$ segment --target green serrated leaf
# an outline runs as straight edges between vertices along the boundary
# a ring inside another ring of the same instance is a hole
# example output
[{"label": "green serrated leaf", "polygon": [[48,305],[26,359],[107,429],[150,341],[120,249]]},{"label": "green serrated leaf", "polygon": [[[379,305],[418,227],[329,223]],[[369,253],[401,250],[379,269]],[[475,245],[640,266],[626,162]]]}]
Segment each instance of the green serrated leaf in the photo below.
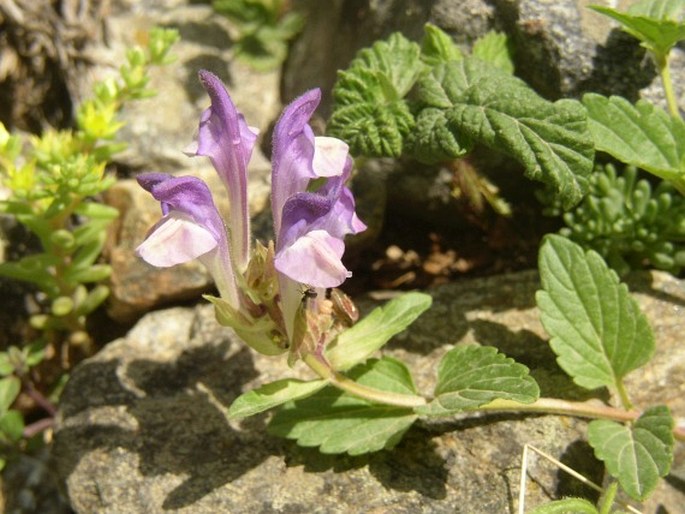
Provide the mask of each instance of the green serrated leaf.
[{"label": "green serrated leaf", "polygon": [[463,54],[454,42],[450,36],[435,25],[428,23],[424,27],[424,36],[421,47],[421,59],[427,64],[432,66],[453,60],[459,60],[463,58]]},{"label": "green serrated leaf", "polygon": [[[417,417],[411,409],[377,404],[349,395],[329,386],[317,393],[302,400],[288,403],[276,413],[269,425],[269,431],[276,435],[296,440],[299,445],[309,447],[318,447],[322,453],[346,453],[356,455],[390,448],[397,444]],[[373,359],[351,371],[348,375],[360,384],[396,393],[413,394],[415,390],[410,374],[401,362],[388,358],[380,360]]]},{"label": "green serrated leaf", "polygon": [[427,294],[415,292],[410,292],[392,300],[385,305],[375,309],[352,327],[341,333],[336,339],[334,344],[327,349],[326,357],[332,368],[340,371],[344,371],[365,360],[386,343],[390,338],[403,330],[432,305],[432,298]]},{"label": "green serrated leaf", "polygon": [[667,475],[672,462],[674,441],[673,430],[674,423],[667,406],[657,406],[646,410],[632,426],[606,420],[593,420],[588,427],[588,441],[594,449],[596,457],[605,462],[607,469],[612,476],[618,479],[621,486],[633,499],[642,501],[654,490],[660,477]]},{"label": "green serrated leaf", "polygon": [[[522,81],[490,64],[474,57],[439,65],[417,82],[417,119],[423,109],[441,109],[445,111],[446,126],[457,140],[470,139],[512,156],[524,165],[527,177],[545,182],[558,191],[561,201],[568,207],[579,201],[587,189],[587,177],[593,168],[594,148],[587,126],[586,111],[578,101],[562,100],[553,103],[543,99]],[[422,135],[421,139],[430,140],[431,136]]]},{"label": "green serrated leaf", "polygon": [[411,89],[423,68],[420,59],[420,47],[415,43],[407,39],[401,33],[397,32],[390,35],[387,40],[375,42],[371,47],[360,50],[351,63],[350,70],[364,68],[375,71],[387,78],[388,82],[394,89],[395,99],[403,98]]},{"label": "green serrated leaf", "polygon": [[403,138],[413,129],[414,119],[403,98],[413,85],[424,66],[421,61],[419,46],[398,33],[394,33],[385,41],[378,41],[371,48],[361,49],[346,71],[341,71],[333,91],[334,105],[328,127],[329,133],[346,141],[355,155],[399,157],[402,153]]},{"label": "green serrated leaf", "polygon": [[496,348],[476,345],[465,345],[453,348],[442,359],[438,368],[438,379],[434,394],[435,398],[428,405],[416,409],[417,413],[427,415],[445,415],[466,410],[475,409],[496,399],[504,399],[527,404],[536,401],[539,396],[539,387],[533,378],[529,376],[528,368],[498,352]]},{"label": "green serrated leaf", "polygon": [[18,377],[12,376],[8,376],[0,379],[0,414],[6,413],[19,394],[21,387],[21,383]]},{"label": "green serrated leaf", "polygon": [[490,63],[508,73],[513,74],[514,70],[514,66],[510,41],[505,33],[501,33],[494,31],[490,31],[481,37],[474,43],[472,51],[473,56]]},{"label": "green serrated leaf", "polygon": [[683,191],[685,186],[685,123],[682,119],[669,116],[666,112],[644,100],[640,100],[634,105],[622,97],[614,96],[608,98],[601,95],[589,93],[583,96],[583,103],[587,108],[589,120],[589,127],[597,149],[608,153],[624,163],[634,165],[673,183]]},{"label": "green serrated leaf", "polygon": [[677,42],[685,39],[685,0],[643,0],[632,5],[628,12],[621,12],[608,7],[594,5],[589,7],[594,10],[612,18],[622,24],[624,30],[640,40],[645,47],[660,56],[666,56]]},{"label": "green serrated leaf", "polygon": [[593,251],[586,252],[577,244],[561,236],[548,235],[540,250],[539,261],[542,289],[537,292],[536,299],[543,325],[551,337],[550,345],[556,354],[558,363],[573,379],[578,385],[590,389],[606,386],[618,387],[618,383],[626,374],[647,362],[653,354],[655,345],[653,334],[646,318],[624,284],[620,283],[616,273],[608,267],[599,254]]},{"label": "green serrated leaf", "polygon": [[[402,156],[404,139],[413,128],[415,121],[408,107],[404,101],[389,102],[379,102],[367,101],[348,105],[336,105],[330,119],[327,129],[329,134],[348,142],[352,155],[360,155],[380,157],[398,157]],[[348,83],[347,76],[342,73],[336,86],[344,87]]]},{"label": "green serrated leaf", "polygon": [[464,134],[451,130],[445,111],[437,108],[424,108],[417,116],[415,129],[407,139],[407,148],[414,158],[428,164],[452,160],[463,156],[472,150],[473,143],[469,137]]},{"label": "green serrated leaf", "polygon": [[295,379],[283,379],[263,385],[256,389],[247,392],[239,396],[231,405],[228,412],[230,418],[235,419],[239,419],[251,416],[283,404],[289,401],[298,400],[315,393],[327,384],[326,380],[303,381]]},{"label": "green serrated leaf", "polygon": [[530,514],[599,514],[598,509],[593,504],[586,500],[581,498],[565,498],[565,499],[554,501],[538,507],[531,511]]}]

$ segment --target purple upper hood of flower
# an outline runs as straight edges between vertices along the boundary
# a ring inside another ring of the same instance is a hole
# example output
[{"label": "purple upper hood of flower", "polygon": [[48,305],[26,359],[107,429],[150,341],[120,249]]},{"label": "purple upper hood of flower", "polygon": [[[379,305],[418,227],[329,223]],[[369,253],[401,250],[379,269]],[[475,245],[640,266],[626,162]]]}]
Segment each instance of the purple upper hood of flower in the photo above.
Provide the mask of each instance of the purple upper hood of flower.
[{"label": "purple upper hood of flower", "polygon": [[250,246],[249,210],[247,190],[247,168],[257,136],[248,126],[242,114],[238,112],[220,79],[208,71],[201,70],[199,74],[199,79],[210,97],[211,105],[202,115],[200,122],[196,155],[209,157],[228,192],[230,209],[230,223],[231,251],[238,267],[243,271],[248,263]]},{"label": "purple upper hood of flower", "polygon": [[151,193],[153,197],[161,203],[162,213],[166,216],[171,211],[180,212],[190,217],[199,225],[207,229],[218,242],[225,237],[225,228],[222,220],[213,201],[212,195],[207,185],[200,178],[189,176],[175,177],[162,173],[146,173],[138,176],[137,181],[145,189]]},{"label": "purple upper hood of flower", "polygon": [[280,231],[282,213],[286,200],[294,194],[305,191],[309,180],[316,177],[312,167],[314,157],[315,143],[314,133],[308,123],[320,101],[321,95],[319,89],[313,89],[298,98],[287,106],[276,124],[273,135],[272,172],[272,208],[275,234]]}]

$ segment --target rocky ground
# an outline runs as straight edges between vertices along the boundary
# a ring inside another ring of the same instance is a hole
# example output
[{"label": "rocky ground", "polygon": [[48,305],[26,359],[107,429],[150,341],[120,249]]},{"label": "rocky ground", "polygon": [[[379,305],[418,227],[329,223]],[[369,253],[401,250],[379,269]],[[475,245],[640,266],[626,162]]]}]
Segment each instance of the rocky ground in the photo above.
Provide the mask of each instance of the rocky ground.
[{"label": "rocky ground", "polygon": [[[28,456],[2,474],[5,512],[86,513],[193,512],[513,512],[518,489],[519,461],[523,444],[532,444],[568,462],[593,480],[602,482],[602,471],[584,440],[585,422],[557,416],[491,416],[417,425],[395,451],[354,458],[327,456],[266,435],[264,415],[237,424],[225,418],[226,407],[242,390],[283,375],[287,368],[249,352],[228,330],[215,325],[210,306],[196,303],[201,292],[211,290],[210,278],[199,264],[158,271],[137,260],[132,251],[158,216],[158,206],[130,178],[142,171],[193,173],[215,181],[210,164],[183,155],[207,101],[195,75],[206,67],[227,82],[233,99],[250,122],[267,135],[283,104],[310,87],[323,87],[322,120],[330,111],[330,91],[337,69],[344,68],[358,49],[396,30],[418,39],[425,21],[435,22],[465,46],[491,28],[505,31],[517,42],[516,72],[547,98],[576,97],[586,91],[621,94],[634,100],[639,94],[660,102],[657,76],[638,44],[586,9],[584,0],[477,0],[299,1],[309,20],[282,70],[258,73],[232,56],[235,28],[203,2],[180,0],[112,0],[101,2],[62,2],[61,15],[26,30],[43,46],[42,60],[16,52],[16,74],[0,75],[0,99],[9,94],[15,109],[1,113],[4,124],[24,130],[37,130],[35,103],[44,106],[40,117],[55,124],[69,124],[66,102],[79,102],[95,82],[120,65],[124,48],[140,39],[155,24],[178,27],[182,39],[175,49],[178,62],[153,74],[157,97],[126,108],[123,137],[130,145],[112,169],[120,179],[103,199],[122,213],[111,232],[106,257],[114,269],[111,300],[96,329],[103,348],[76,368],[64,393],[51,457],[46,451]],[[473,162],[489,174],[515,208],[511,219],[474,212],[452,195],[454,175],[450,170],[418,167],[412,163],[378,160],[366,162],[353,183],[368,233],[351,244],[348,261],[355,274],[347,290],[368,307],[371,291],[422,288],[434,295],[434,307],[409,331],[392,342],[388,351],[408,362],[425,389],[436,363],[450,345],[469,341],[492,345],[528,366],[548,392],[570,397],[579,394],[560,374],[547,347],[532,298],[538,281],[534,269],[540,235],[555,229],[555,222],[544,218],[519,170],[497,157],[477,151]],[[677,412],[685,412],[683,390],[666,389],[685,375],[685,354],[679,339],[684,330],[685,283],[657,272],[634,276],[631,284],[654,327],[659,347],[658,358],[642,375],[639,402],[668,401]],[[530,504],[567,494],[591,494],[541,460],[534,464],[528,492]],[[644,511],[676,514],[685,502],[685,455],[680,446],[672,472]],[[257,151],[250,172],[251,207],[258,236],[268,239],[268,158]],[[685,51],[675,51],[674,82],[682,99],[685,74]],[[12,1],[7,4],[32,11],[27,19],[43,20],[34,9],[52,12],[49,2]],[[23,309],[22,291],[0,283],[8,303]],[[37,36],[55,29],[65,43],[61,47]],[[15,41],[5,36],[0,42],[3,52]]]}]

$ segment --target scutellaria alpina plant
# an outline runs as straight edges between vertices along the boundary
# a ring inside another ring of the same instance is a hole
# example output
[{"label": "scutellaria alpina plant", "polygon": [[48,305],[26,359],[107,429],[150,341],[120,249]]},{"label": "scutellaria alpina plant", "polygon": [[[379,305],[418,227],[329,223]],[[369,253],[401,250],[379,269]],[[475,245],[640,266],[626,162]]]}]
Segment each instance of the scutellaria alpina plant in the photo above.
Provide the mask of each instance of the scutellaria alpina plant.
[{"label": "scutellaria alpina plant", "polygon": [[[542,286],[535,299],[560,367],[581,387],[590,390],[606,387],[615,393],[619,407],[597,401],[577,402],[540,397],[540,389],[527,368],[489,346],[459,345],[446,352],[438,366],[433,394],[422,394],[416,387],[408,367],[397,359],[372,355],[431,306],[430,295],[408,292],[360,319],[351,300],[336,289],[350,274],[342,262],[345,235],[362,232],[366,225],[355,215],[355,200],[345,184],[353,167],[346,143],[336,138],[314,136],[309,121],[320,99],[319,90],[309,91],[288,105],[274,128],[271,196],[275,241],[265,245],[251,240],[247,197],[247,168],[257,135],[234,106],[221,81],[207,70],[198,74],[212,104],[201,116],[197,143],[188,154],[208,157],[222,180],[231,205],[228,214],[219,213],[207,184],[195,177],[149,173],[138,176],[139,183],[161,202],[163,216],[136,251],[153,266],[168,267],[198,258],[213,275],[220,296],[209,296],[219,322],[232,328],[245,343],[265,355],[288,354],[290,364],[301,359],[318,376],[309,380],[284,378],[243,393],[230,405],[228,416],[236,420],[278,407],[268,426],[271,433],[296,440],[302,446],[316,446],[324,453],[360,454],[393,447],[419,417],[450,417],[468,411],[509,411],[565,414],[595,419],[589,425],[589,442],[625,491],[637,501],[646,498],[670,468],[675,438],[685,440],[685,428],[675,424],[666,405],[633,407],[623,377],[648,362],[656,347],[650,326],[626,288],[598,254],[557,235],[548,236],[542,246],[539,261]],[[579,282],[589,287],[574,288]]]}]

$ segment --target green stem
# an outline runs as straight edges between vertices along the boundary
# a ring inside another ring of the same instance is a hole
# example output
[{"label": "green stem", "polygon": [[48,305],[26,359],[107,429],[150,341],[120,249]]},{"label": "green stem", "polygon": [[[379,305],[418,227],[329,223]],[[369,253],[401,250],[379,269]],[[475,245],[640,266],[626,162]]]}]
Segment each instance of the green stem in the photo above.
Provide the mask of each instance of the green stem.
[{"label": "green stem", "polygon": [[664,90],[669,111],[672,117],[676,118],[680,117],[679,110],[671,79],[668,54],[664,55],[656,55],[654,56],[659,72]]},{"label": "green stem", "polygon": [[621,403],[626,410],[633,410],[633,405],[629,397],[623,381],[619,379],[616,383],[616,387]]},{"label": "green stem", "polygon": [[427,404],[426,399],[420,396],[395,393],[381,390],[365,386],[354,381],[342,374],[332,369],[330,366],[323,358],[313,354],[308,354],[303,357],[304,362],[315,372],[321,377],[328,380],[332,385],[353,395],[371,401],[394,406],[410,408],[419,407]]},{"label": "green stem", "polygon": [[610,514],[610,510],[614,503],[618,490],[618,482],[612,481],[606,489],[605,496],[601,502],[599,514]]}]

